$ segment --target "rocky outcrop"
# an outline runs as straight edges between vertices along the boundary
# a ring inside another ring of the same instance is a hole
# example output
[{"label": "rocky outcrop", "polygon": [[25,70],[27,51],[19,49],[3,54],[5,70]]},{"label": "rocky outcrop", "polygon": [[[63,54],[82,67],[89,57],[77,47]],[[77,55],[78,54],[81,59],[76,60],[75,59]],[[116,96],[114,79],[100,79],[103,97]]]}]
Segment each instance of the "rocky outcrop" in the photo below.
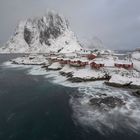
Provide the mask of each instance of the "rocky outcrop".
[{"label": "rocky outcrop", "polygon": [[47,70],[61,70],[63,66],[58,62],[56,62],[52,63],[49,67],[48,65]]},{"label": "rocky outcrop", "polygon": [[140,97],[140,90],[139,90],[132,92],[132,95],[138,97]]},{"label": "rocky outcrop", "polygon": [[34,56],[30,55],[29,56],[25,56],[14,59],[13,59],[10,61],[14,64],[23,65],[43,65],[48,66],[49,65],[49,61],[42,55],[38,55]]},{"label": "rocky outcrop", "polygon": [[67,79],[72,82],[83,82],[94,81],[107,80],[109,80],[105,77],[99,78],[90,77],[92,78],[85,78],[75,77],[71,77]]},{"label": "rocky outcrop", "polygon": [[67,76],[65,77],[69,78],[73,76],[72,72],[68,72],[68,73],[60,71],[59,73],[63,76]]},{"label": "rocky outcrop", "polygon": [[14,34],[11,38],[6,44],[5,46],[0,49],[0,52],[3,53],[38,53],[57,52],[61,52],[59,51],[66,52],[72,52],[76,50],[80,50],[82,48],[81,47],[78,42],[76,37],[72,31],[70,29],[69,24],[67,19],[57,13],[53,12],[48,12],[45,16],[36,18],[31,18],[24,21],[20,22],[16,29]]},{"label": "rocky outcrop", "polygon": [[124,73],[121,74],[121,70],[120,72],[116,74],[112,74],[110,79],[108,80],[110,81],[106,81],[105,84],[111,86],[122,88],[134,88],[132,89],[136,88],[139,89],[140,87],[140,80],[139,73],[138,73],[135,71],[127,71],[130,73],[126,73],[122,74]]},{"label": "rocky outcrop", "polygon": [[109,97],[105,97],[95,98],[90,99],[89,104],[92,106],[96,109],[103,109],[103,110],[111,108],[110,109],[112,108],[119,107],[120,107],[126,104],[125,103],[122,99],[116,97],[110,96]]},{"label": "rocky outcrop", "polygon": [[121,88],[125,88],[136,89],[140,89],[140,86],[139,85],[135,85],[131,84],[133,82],[130,82],[126,84],[113,83],[106,81],[104,83],[109,86],[111,86]]}]

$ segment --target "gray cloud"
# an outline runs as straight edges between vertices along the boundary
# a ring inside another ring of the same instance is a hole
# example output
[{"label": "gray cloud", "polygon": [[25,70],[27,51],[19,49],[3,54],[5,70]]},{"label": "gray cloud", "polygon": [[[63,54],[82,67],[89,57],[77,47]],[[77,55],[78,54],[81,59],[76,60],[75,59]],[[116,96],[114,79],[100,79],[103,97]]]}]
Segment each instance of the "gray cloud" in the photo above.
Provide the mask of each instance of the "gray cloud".
[{"label": "gray cloud", "polygon": [[140,0],[105,0],[0,0],[0,42],[5,43],[13,33],[16,25],[19,21],[29,17],[43,15],[47,9],[52,9],[57,11],[61,13],[68,18],[71,24],[72,29],[77,35],[81,39],[88,39],[94,36],[98,36],[102,40],[106,47],[117,49],[122,49],[122,48],[126,49],[140,47],[140,7],[139,9],[140,4]]}]

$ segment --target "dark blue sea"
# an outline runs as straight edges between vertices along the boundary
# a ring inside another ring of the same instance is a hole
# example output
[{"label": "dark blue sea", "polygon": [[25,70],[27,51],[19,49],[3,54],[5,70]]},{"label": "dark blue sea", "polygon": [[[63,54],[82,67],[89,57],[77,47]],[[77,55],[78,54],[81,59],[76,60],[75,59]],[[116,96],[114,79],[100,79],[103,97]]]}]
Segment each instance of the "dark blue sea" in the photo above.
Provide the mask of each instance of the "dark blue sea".
[{"label": "dark blue sea", "polygon": [[[74,112],[70,102],[70,99],[80,93],[77,88],[71,87],[66,87],[56,83],[51,82],[51,79],[44,78],[43,76],[26,75],[27,69],[7,68],[2,65],[0,67],[0,140],[140,140],[140,133],[136,132],[137,133],[125,130],[121,132],[117,131],[110,133],[106,134],[102,134],[98,131],[92,127],[84,126],[77,122],[73,116]],[[0,55],[0,62],[1,64],[6,61],[12,58],[16,57],[16,55]]]}]

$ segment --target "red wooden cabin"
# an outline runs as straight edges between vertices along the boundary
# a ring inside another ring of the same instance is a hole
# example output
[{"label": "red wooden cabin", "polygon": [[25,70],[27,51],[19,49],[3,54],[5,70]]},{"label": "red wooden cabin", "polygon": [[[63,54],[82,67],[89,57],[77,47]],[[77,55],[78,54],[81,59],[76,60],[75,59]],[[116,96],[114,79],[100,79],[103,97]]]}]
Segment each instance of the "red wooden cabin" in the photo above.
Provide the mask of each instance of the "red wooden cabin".
[{"label": "red wooden cabin", "polygon": [[61,59],[60,61],[59,59],[60,64],[69,64],[70,62],[70,60]]},{"label": "red wooden cabin", "polygon": [[96,55],[94,54],[91,54],[87,55],[87,58],[90,60],[92,60],[96,58]]},{"label": "red wooden cabin", "polygon": [[104,67],[104,64],[98,64],[95,62],[91,62],[90,64],[91,68],[100,69],[102,67]]},{"label": "red wooden cabin", "polygon": [[133,68],[133,63],[129,64],[123,64],[115,63],[114,66],[118,68],[131,69]]},{"label": "red wooden cabin", "polygon": [[88,62],[84,62],[79,60],[73,60],[75,61],[70,61],[70,65],[74,66],[81,67],[88,65]]}]

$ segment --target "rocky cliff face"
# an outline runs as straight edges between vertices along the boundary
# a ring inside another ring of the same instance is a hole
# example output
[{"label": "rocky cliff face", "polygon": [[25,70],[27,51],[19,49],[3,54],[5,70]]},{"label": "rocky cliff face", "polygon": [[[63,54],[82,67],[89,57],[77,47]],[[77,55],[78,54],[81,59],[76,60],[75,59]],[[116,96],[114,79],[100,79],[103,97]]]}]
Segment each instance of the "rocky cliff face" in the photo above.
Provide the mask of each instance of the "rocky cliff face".
[{"label": "rocky cliff face", "polygon": [[6,44],[3,48],[1,48],[0,52],[9,53],[39,53],[58,52],[64,52],[62,53],[72,52],[76,50],[80,50],[81,48],[73,32],[70,30],[68,21],[63,17],[56,13],[52,12],[48,12],[46,15],[40,18],[26,19],[28,20],[20,22],[16,29],[14,34],[11,38]]}]

